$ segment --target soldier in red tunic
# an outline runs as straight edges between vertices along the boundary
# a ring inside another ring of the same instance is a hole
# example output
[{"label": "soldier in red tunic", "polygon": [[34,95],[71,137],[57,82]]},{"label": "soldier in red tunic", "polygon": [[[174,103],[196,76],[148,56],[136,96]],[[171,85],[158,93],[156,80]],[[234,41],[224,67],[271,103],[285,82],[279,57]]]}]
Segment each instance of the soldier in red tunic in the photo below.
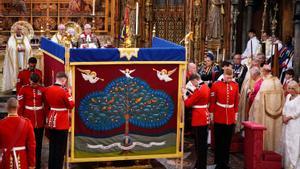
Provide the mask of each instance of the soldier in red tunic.
[{"label": "soldier in red tunic", "polygon": [[37,59],[35,57],[31,57],[30,59],[29,57],[28,63],[29,67],[28,68],[23,70],[19,72],[17,79],[16,90],[17,94],[22,86],[29,85],[30,83],[30,77],[31,73],[35,73],[39,75],[40,79],[39,83],[41,84],[42,82],[42,71],[38,69],[36,69]]},{"label": "soldier in red tunic", "polygon": [[10,98],[7,102],[7,107],[8,115],[9,116],[0,121],[0,169],[35,169],[35,150],[36,146],[33,128],[29,119],[27,119],[18,116],[17,111],[18,104],[16,98]]},{"label": "soldier in red tunic", "polygon": [[[190,76],[190,81],[196,88],[192,94],[187,97],[186,95],[182,96],[184,97],[185,106],[191,108],[192,108],[192,127],[194,131],[195,139],[195,144],[197,156],[197,162],[195,168],[198,169],[206,169],[207,165],[207,146],[208,130],[208,126],[210,122],[209,119],[209,114],[208,107],[210,96],[210,89],[207,84],[201,81],[200,76],[196,74],[194,74]],[[183,89],[182,93],[186,93],[188,91],[185,89]]]},{"label": "soldier in red tunic", "polygon": [[229,153],[230,145],[236,122],[238,109],[239,97],[239,87],[237,83],[232,81],[233,77],[233,71],[230,67],[224,70],[224,77],[223,81],[218,81],[213,84],[211,90],[211,97],[210,112],[214,114],[214,126],[215,148],[215,157],[216,169],[229,169],[228,162],[229,164]]},{"label": "soldier in red tunic", "polygon": [[18,114],[30,120],[32,125],[34,128],[35,137],[36,141],[36,169],[40,169],[41,167],[41,155],[43,136],[45,121],[45,116],[43,106],[43,93],[45,88],[44,87],[39,85],[38,83],[40,79],[39,75],[35,73],[32,73],[30,77],[31,84],[23,86],[20,90],[17,97],[19,102]]},{"label": "soldier in red tunic", "polygon": [[44,93],[45,101],[45,108],[49,111],[47,115],[46,121],[46,125],[49,130],[49,158],[48,169],[62,169],[63,165],[64,157],[66,150],[68,134],[68,130],[70,126],[69,117],[69,111],[74,107],[74,103],[70,91],[66,89],[65,85],[67,84],[68,76],[63,72],[58,72],[56,75],[56,80],[55,84],[47,88]]}]

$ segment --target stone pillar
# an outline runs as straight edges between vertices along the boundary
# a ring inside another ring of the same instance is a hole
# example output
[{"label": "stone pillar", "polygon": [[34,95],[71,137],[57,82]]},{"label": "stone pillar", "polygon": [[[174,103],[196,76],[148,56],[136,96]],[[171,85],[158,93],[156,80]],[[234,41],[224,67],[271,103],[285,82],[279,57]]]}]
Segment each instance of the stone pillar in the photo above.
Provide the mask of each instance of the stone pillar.
[{"label": "stone pillar", "polygon": [[245,0],[246,12],[244,16],[243,29],[243,33],[242,37],[243,37],[242,45],[242,49],[243,51],[246,47],[246,45],[248,38],[248,32],[251,28],[252,24],[252,20],[253,6],[253,0]]},{"label": "stone pillar", "polygon": [[264,126],[253,122],[252,122],[249,121],[241,123],[244,125],[245,129],[244,149],[244,168],[247,169],[260,169],[261,163],[262,163],[263,143],[263,133],[266,129]]},{"label": "stone pillar", "polygon": [[237,35],[237,20],[238,16],[240,13],[238,9],[239,1],[240,0],[233,0],[231,1],[232,7],[232,26],[231,35],[232,33],[231,39],[232,43],[231,41],[231,48],[230,55],[232,55],[236,53],[236,49]]},{"label": "stone pillar", "polygon": [[145,45],[146,47],[150,47],[151,45],[152,40],[151,31],[153,18],[152,5],[152,1],[150,0],[146,0],[145,5],[145,18],[144,25],[145,29],[144,36],[146,37],[142,37],[145,39]]},{"label": "stone pillar", "polygon": [[295,76],[297,79],[298,80],[300,76],[300,0],[295,0],[295,6],[294,23],[294,30],[295,48],[293,62],[293,67],[295,71]]}]

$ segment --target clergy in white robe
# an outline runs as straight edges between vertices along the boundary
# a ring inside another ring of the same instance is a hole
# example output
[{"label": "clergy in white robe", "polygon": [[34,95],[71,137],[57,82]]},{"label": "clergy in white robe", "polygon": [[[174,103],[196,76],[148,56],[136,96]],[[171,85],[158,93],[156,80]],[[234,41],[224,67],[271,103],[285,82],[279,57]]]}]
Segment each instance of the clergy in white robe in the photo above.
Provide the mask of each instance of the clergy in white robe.
[{"label": "clergy in white robe", "polygon": [[267,61],[270,57],[271,59],[272,54],[273,54],[272,50],[272,46],[273,42],[272,37],[270,37],[268,33],[264,32],[263,32],[261,36],[262,43],[265,45],[265,49],[264,53],[266,57]]},{"label": "clergy in white robe", "polygon": [[261,51],[261,47],[260,42],[257,38],[254,30],[250,30],[248,33],[248,35],[250,39],[248,40],[246,48],[242,54],[242,64],[247,65],[247,67],[249,67],[251,62],[251,58],[252,60],[256,54],[257,54]]},{"label": "clergy in white robe", "polygon": [[285,104],[283,110],[283,135],[282,139],[283,143],[283,147],[284,167],[286,169],[300,169],[300,105],[299,107],[300,101],[300,89],[298,83],[295,81],[291,81],[288,85],[288,90],[289,94],[287,96]]},{"label": "clergy in white robe", "polygon": [[26,68],[27,63],[26,63],[28,59],[32,56],[32,50],[31,48],[29,39],[22,32],[22,27],[20,26],[16,26],[15,32],[10,36],[6,49],[3,67],[3,76],[2,91],[9,91],[15,89],[17,81],[17,76],[19,72],[19,70],[22,70]]},{"label": "clergy in white robe", "polygon": [[53,36],[51,39],[53,41],[59,44],[64,45],[63,43],[63,39],[65,34],[65,26],[63,24],[59,24],[61,25],[58,25],[58,32],[54,35]]}]

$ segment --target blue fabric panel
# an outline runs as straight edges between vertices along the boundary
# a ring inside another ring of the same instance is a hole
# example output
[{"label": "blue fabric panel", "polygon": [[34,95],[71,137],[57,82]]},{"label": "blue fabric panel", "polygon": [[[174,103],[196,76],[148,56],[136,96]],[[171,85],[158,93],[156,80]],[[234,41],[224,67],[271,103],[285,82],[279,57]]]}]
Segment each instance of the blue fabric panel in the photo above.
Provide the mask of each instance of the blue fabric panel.
[{"label": "blue fabric panel", "polygon": [[168,41],[167,40],[156,37],[153,37],[152,40],[152,48],[167,48],[165,47],[170,48],[184,48],[184,47],[172,42]]},{"label": "blue fabric panel", "polygon": [[105,49],[70,49],[70,62],[89,62],[106,61],[118,61],[120,60],[120,56],[119,52],[117,48],[109,48]]},{"label": "blue fabric panel", "polygon": [[139,52],[138,53],[138,58],[133,58],[130,60],[145,61],[185,61],[185,48],[140,48]]},{"label": "blue fabric panel", "polygon": [[[120,58],[120,54],[117,48],[114,49],[70,49],[70,62],[94,62],[103,61],[101,62],[110,61],[128,61],[126,57]],[[138,54],[138,58],[134,57],[132,57],[130,61],[185,61],[185,49],[183,48],[140,48]]]},{"label": "blue fabric panel", "polygon": [[[153,44],[157,47],[149,48],[140,48],[138,54],[138,58],[132,57],[130,61],[185,61],[185,48],[174,43],[158,38],[153,38]],[[70,62],[95,62],[116,61],[128,61],[126,57],[120,58],[120,54],[117,48],[109,48],[105,49],[70,49]],[[63,60],[64,60],[65,51],[64,47],[43,37],[40,45],[42,49]]]},{"label": "blue fabric panel", "polygon": [[64,61],[65,59],[65,48],[62,46],[52,41],[47,39],[44,37],[42,37],[41,40],[40,44],[40,48],[57,57]]}]

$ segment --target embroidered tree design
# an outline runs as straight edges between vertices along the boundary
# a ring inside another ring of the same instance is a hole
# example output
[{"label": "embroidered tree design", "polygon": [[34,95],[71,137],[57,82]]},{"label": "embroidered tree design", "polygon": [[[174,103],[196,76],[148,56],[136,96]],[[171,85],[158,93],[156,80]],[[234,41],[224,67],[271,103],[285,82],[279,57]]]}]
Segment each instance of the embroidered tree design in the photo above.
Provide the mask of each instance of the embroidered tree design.
[{"label": "embroidered tree design", "polygon": [[[122,77],[115,80],[108,84],[104,91],[91,93],[82,100],[79,107],[79,114],[81,119],[88,128],[92,130],[101,131],[110,130],[119,127],[125,123],[125,137],[128,137],[129,131],[129,123],[144,128],[157,128],[167,123],[173,115],[174,109],[174,105],[171,97],[162,91],[156,90],[152,90],[146,82],[138,78],[129,79],[131,78]],[[125,145],[129,144],[125,140]]]}]

